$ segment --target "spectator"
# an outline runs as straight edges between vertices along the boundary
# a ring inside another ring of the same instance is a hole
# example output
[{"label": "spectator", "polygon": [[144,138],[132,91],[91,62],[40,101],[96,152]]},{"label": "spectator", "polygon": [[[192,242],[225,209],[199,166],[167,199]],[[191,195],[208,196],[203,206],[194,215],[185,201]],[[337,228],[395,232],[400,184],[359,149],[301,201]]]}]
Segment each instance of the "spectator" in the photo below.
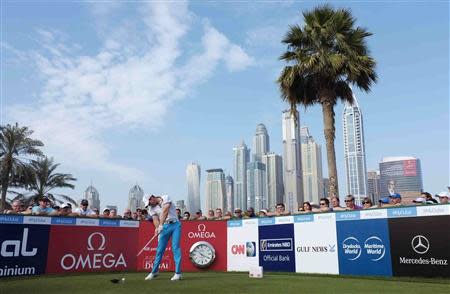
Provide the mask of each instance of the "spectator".
[{"label": "spectator", "polygon": [[149,215],[147,209],[142,209],[142,212],[141,210],[143,220],[148,220],[152,221],[152,219]]},{"label": "spectator", "polygon": [[302,213],[311,213],[312,211],[312,207],[310,203],[311,202],[303,202],[302,208],[303,207]]},{"label": "spectator", "polygon": [[266,217],[268,215],[268,211],[264,209],[263,209],[259,211],[258,216],[259,217]]},{"label": "spectator", "polygon": [[443,191],[436,195],[439,199],[440,204],[447,204],[449,203],[450,193],[445,191]]},{"label": "spectator", "polygon": [[88,200],[84,199],[80,201],[80,206],[73,211],[73,212],[79,216],[96,217],[96,216],[95,212],[88,208],[88,204],[89,206]]},{"label": "spectator", "polygon": [[329,206],[330,205],[330,201],[326,198],[321,198],[319,202],[320,208],[320,212],[328,212],[332,210]]},{"label": "spectator", "polygon": [[19,200],[14,200],[11,206],[12,209],[10,210],[5,211],[6,214],[22,214],[23,210],[24,212],[24,207],[23,203]]},{"label": "spectator", "polygon": [[104,208],[102,212],[102,213],[101,217],[104,218],[110,218],[110,209],[108,208]]},{"label": "spectator", "polygon": [[195,215],[194,219],[197,220],[206,220],[206,219],[205,215],[204,217],[201,210],[198,210]]},{"label": "spectator", "polygon": [[224,220],[228,220],[232,218],[233,216],[233,214],[229,211],[227,211],[224,215],[222,219]]},{"label": "spectator", "polygon": [[127,209],[124,211],[123,218],[124,219],[130,220],[133,219],[131,210],[130,209]]},{"label": "spectator", "polygon": [[141,221],[141,220],[145,220],[145,217],[143,213],[143,210],[139,208],[137,208],[135,214],[136,212],[136,218],[134,219]]},{"label": "spectator", "polygon": [[433,198],[431,194],[427,192],[422,192],[421,195],[421,197],[425,198],[427,203],[430,204],[438,204],[438,201],[437,200]]},{"label": "spectator", "polygon": [[185,211],[183,215],[183,220],[188,221],[186,220],[190,220],[191,216],[189,212],[187,211]]},{"label": "spectator", "polygon": [[363,208],[355,204],[355,199],[353,195],[347,195],[345,201],[346,206],[346,210],[359,210]]},{"label": "spectator", "polygon": [[24,209],[26,210],[21,213],[27,215],[28,215],[32,214],[32,210],[33,206],[32,205],[28,205],[26,209]]},{"label": "spectator", "polygon": [[223,218],[222,209],[220,208],[216,208],[215,212],[215,216],[216,220],[221,220]]},{"label": "spectator", "polygon": [[139,218],[139,217],[137,213],[138,212],[133,212],[132,215],[132,219],[135,220],[142,220],[140,219]]},{"label": "spectator", "polygon": [[392,200],[388,197],[384,197],[379,199],[379,203],[378,207],[380,208],[383,207],[387,207],[392,206],[391,201]]},{"label": "spectator", "polygon": [[93,208],[92,210],[95,214],[96,217],[99,217],[99,213],[100,215],[99,210],[98,208]]},{"label": "spectator", "polygon": [[32,210],[32,214],[35,215],[51,215],[56,213],[55,210],[50,207],[49,208],[50,200],[45,196],[43,197],[41,197],[38,201],[39,205],[33,207]]},{"label": "spectator", "polygon": [[181,210],[182,209],[176,208],[176,215],[179,221],[180,220],[182,219]]},{"label": "spectator", "polygon": [[71,216],[72,212],[71,205],[70,203],[65,203],[61,206],[61,210],[59,211],[59,215],[62,216]]},{"label": "spectator", "polygon": [[243,218],[242,211],[240,208],[236,208],[234,212],[234,216],[233,218],[241,219]]},{"label": "spectator", "polygon": [[256,215],[253,207],[249,207],[247,210],[247,216],[251,218],[256,217]]},{"label": "spectator", "polygon": [[425,203],[426,203],[426,199],[422,197],[419,197],[417,198],[412,201],[414,204],[415,205],[421,205]]},{"label": "spectator", "polygon": [[121,218],[121,216],[117,214],[117,210],[115,209],[111,209],[110,212],[110,218]]},{"label": "spectator", "polygon": [[340,201],[339,197],[335,196],[331,198],[332,210],[335,211],[341,211],[346,209],[340,206]]},{"label": "spectator", "polygon": [[372,201],[369,197],[365,197],[363,200],[363,209],[370,209],[373,205]]},{"label": "spectator", "polygon": [[402,199],[400,194],[396,193],[394,193],[389,196],[391,199],[391,204],[396,206],[400,206],[404,204],[402,204]]},{"label": "spectator", "polygon": [[212,210],[208,210],[207,220],[213,220],[215,219],[214,214],[214,210],[210,209]]},{"label": "spectator", "polygon": [[284,203],[277,203],[275,209],[276,209],[274,213],[270,214],[269,212],[268,215],[269,216],[276,216],[289,215],[290,213],[285,210],[285,206]]}]

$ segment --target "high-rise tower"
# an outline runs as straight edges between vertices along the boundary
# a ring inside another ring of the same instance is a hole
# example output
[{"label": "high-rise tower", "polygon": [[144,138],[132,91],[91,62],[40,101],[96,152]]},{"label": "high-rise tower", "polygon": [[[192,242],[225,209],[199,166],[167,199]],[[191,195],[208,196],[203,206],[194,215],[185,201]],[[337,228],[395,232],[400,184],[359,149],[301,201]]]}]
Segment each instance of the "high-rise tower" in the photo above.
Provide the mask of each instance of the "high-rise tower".
[{"label": "high-rise tower", "polygon": [[247,209],[247,165],[249,161],[249,150],[243,140],[240,145],[232,149],[234,150],[233,166],[234,192],[234,204],[235,208]]},{"label": "high-rise tower", "polygon": [[200,186],[201,172],[201,168],[199,164],[195,163],[189,163],[186,169],[186,176],[188,189],[187,210],[193,213],[201,209],[200,198]]},{"label": "high-rise tower", "polygon": [[327,197],[327,195],[323,195],[323,186],[322,165],[321,146],[315,142],[312,136],[310,135],[308,127],[304,126],[306,127],[301,127],[300,133],[301,135],[301,145],[302,163],[303,179],[304,201],[313,202],[318,205],[319,199],[323,197]]}]

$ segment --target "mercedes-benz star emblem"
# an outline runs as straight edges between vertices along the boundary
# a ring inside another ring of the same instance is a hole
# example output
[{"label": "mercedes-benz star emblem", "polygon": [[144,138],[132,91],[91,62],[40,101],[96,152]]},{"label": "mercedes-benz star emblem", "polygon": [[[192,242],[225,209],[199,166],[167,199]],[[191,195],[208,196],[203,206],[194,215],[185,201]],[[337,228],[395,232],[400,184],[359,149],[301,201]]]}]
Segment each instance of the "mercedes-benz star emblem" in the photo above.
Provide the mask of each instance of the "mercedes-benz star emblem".
[{"label": "mercedes-benz star emblem", "polygon": [[422,235],[416,235],[412,240],[411,242],[412,248],[416,253],[420,254],[424,254],[428,251],[430,247],[430,243],[428,239]]}]

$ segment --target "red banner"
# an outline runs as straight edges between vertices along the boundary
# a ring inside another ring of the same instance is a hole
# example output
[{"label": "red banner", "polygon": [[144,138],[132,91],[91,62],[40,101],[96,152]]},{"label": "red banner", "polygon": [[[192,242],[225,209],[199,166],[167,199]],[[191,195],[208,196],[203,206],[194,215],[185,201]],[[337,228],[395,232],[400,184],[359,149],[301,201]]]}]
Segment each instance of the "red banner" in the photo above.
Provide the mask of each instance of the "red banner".
[{"label": "red banner", "polygon": [[138,231],[136,228],[110,227],[56,226],[51,226],[46,273],[86,272],[136,270],[136,264]]},{"label": "red banner", "polygon": [[[224,221],[190,221],[188,222],[182,222],[182,235],[180,244],[182,252],[182,271],[190,272],[202,270],[192,263],[189,256],[191,247],[196,243],[200,241],[208,242],[212,246],[215,251],[215,261],[208,267],[203,270],[222,271],[226,271],[227,267],[227,253],[226,249],[227,243],[227,223]],[[139,230],[139,240],[137,264],[137,270],[151,271],[156,253],[157,243],[157,238],[148,244],[154,234],[154,227],[152,223],[148,222],[141,222]],[[160,267],[160,271],[174,271],[175,267],[171,247],[171,241],[169,241],[168,246],[162,260]]]}]

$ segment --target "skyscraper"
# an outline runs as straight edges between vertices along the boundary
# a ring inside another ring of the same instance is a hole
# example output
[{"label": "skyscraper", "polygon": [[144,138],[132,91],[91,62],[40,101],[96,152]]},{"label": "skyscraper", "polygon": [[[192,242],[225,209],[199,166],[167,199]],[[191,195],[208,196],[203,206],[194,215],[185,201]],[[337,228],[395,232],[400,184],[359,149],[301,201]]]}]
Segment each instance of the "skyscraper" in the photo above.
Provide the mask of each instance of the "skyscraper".
[{"label": "skyscraper", "polygon": [[[184,200],[177,200],[176,203],[176,208],[181,210],[182,212],[186,211],[186,206]],[[193,211],[192,213],[194,213]]]},{"label": "skyscraper", "polygon": [[368,177],[367,175],[368,181],[368,197],[370,197],[374,203],[378,203],[378,202],[380,198],[380,188],[379,184],[380,180],[380,173],[377,169],[377,171],[368,171]]},{"label": "skyscraper", "polygon": [[257,211],[267,207],[266,188],[266,166],[262,163],[258,161],[254,161],[249,163],[247,169],[247,208],[252,207]]},{"label": "skyscraper", "polygon": [[195,163],[189,163],[186,169],[186,175],[188,191],[187,207],[188,211],[193,213],[201,209],[200,202],[200,188],[201,172],[201,168],[199,164]]},{"label": "skyscraper", "polygon": [[225,180],[226,200],[226,206],[225,210],[228,211],[234,211],[235,207],[234,200],[234,183],[233,178],[229,175],[228,175]]},{"label": "skyscraper", "polygon": [[[300,144],[299,124],[299,120],[295,121],[294,117],[289,110],[285,110],[282,115],[283,151],[283,168],[284,190],[284,201],[288,211],[293,212],[298,210],[298,206],[304,201],[303,193],[302,176],[301,151]],[[297,111],[297,119],[299,115]]]},{"label": "skyscraper", "polygon": [[85,190],[84,197],[84,198],[88,200],[89,204],[89,208],[96,208],[100,209],[100,204],[99,193],[96,188],[92,186],[92,184]]},{"label": "skyscraper", "polygon": [[300,132],[301,136],[301,147],[302,163],[303,179],[304,201],[313,202],[318,205],[319,199],[328,195],[323,195],[323,184],[322,165],[321,146],[315,142],[312,136],[310,134],[307,126],[301,128]]},{"label": "skyscraper", "polygon": [[128,203],[128,207],[131,211],[135,212],[137,208],[143,208],[144,206],[144,204],[142,200],[144,195],[144,191],[143,190],[140,186],[136,184],[130,189],[129,194]]},{"label": "skyscraper", "polygon": [[380,195],[383,197],[395,193],[401,194],[405,203],[411,203],[412,200],[420,196],[420,194],[423,190],[423,184],[420,160],[414,157],[385,157],[379,165],[380,171]]},{"label": "skyscraper", "polygon": [[206,208],[207,210],[219,208],[223,210],[225,209],[225,175],[222,169],[210,169],[206,170],[207,174],[206,185]]},{"label": "skyscraper", "polygon": [[262,207],[265,209],[275,210],[274,209],[277,203],[283,203],[283,191],[284,193],[283,184],[283,168],[282,157],[274,153],[268,153],[262,156],[262,162],[266,167],[266,195],[267,203]]},{"label": "skyscraper", "polygon": [[261,123],[257,125],[257,126],[255,135],[253,139],[253,161],[261,161],[262,155],[268,153],[270,148],[269,143],[269,136],[267,132],[266,128],[264,124]]},{"label": "skyscraper", "polygon": [[347,193],[354,195],[356,204],[361,204],[362,199],[367,196],[367,176],[364,139],[363,117],[356,98],[357,97],[353,97],[353,104],[346,102],[344,107],[343,116],[344,155],[345,159],[345,164],[347,188]]},{"label": "skyscraper", "polygon": [[247,165],[249,161],[249,150],[243,140],[240,145],[234,148],[233,147],[234,155],[233,162],[233,166],[234,192],[234,198],[233,202],[235,206],[244,210],[247,209]]}]

